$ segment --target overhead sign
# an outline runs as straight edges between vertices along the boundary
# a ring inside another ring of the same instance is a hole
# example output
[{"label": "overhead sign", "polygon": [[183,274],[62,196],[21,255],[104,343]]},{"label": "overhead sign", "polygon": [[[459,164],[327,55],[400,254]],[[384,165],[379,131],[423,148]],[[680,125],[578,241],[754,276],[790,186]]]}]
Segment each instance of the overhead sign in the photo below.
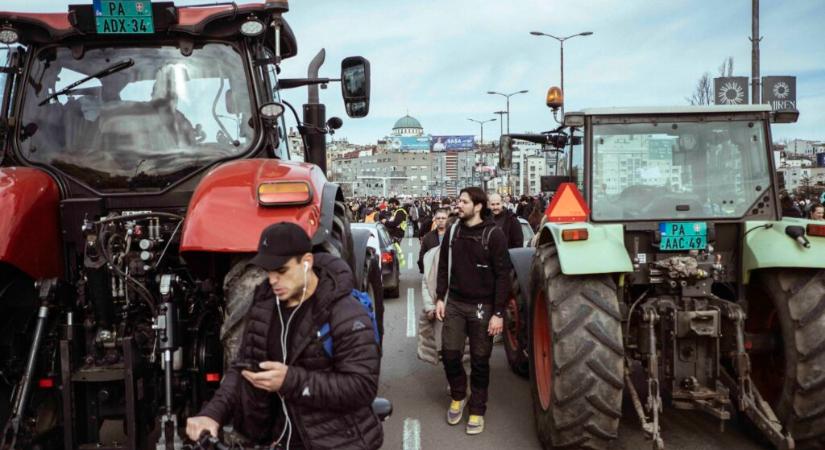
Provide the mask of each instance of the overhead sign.
[{"label": "overhead sign", "polygon": [[151,0],[94,0],[93,5],[97,30],[97,34],[149,34],[154,33],[154,27]]},{"label": "overhead sign", "polygon": [[741,105],[749,103],[748,86],[748,77],[721,77],[719,78],[714,78],[714,96],[715,104],[720,105]]},{"label": "overhead sign", "polygon": [[430,148],[430,136],[395,136],[390,138],[389,139],[391,148],[396,151],[428,151]]},{"label": "overhead sign", "polygon": [[590,211],[577,187],[575,183],[561,183],[546,210],[545,214],[549,222],[560,222],[565,223],[586,221],[588,215]]},{"label": "overhead sign", "polygon": [[472,150],[474,147],[474,136],[470,135],[451,135],[449,136],[431,136],[431,142],[432,146],[431,150],[435,152],[450,151]]},{"label": "overhead sign", "polygon": [[770,104],[773,110],[790,109],[797,110],[796,89],[796,77],[792,76],[767,76],[762,78],[762,102]]}]

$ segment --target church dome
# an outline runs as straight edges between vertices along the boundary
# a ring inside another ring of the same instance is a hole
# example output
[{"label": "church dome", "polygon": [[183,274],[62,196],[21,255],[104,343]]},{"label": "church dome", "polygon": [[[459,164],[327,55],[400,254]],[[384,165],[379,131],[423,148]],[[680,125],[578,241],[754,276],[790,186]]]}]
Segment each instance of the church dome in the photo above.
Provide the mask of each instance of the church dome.
[{"label": "church dome", "polygon": [[418,120],[406,114],[405,116],[397,120],[394,126],[393,125],[393,130],[404,129],[423,129],[423,128]]}]

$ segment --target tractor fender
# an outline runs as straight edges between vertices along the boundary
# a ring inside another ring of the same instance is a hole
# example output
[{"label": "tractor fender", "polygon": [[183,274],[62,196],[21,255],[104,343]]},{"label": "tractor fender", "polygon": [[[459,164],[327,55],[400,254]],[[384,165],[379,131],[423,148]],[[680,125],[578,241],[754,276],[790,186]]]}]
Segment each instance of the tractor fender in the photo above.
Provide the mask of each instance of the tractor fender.
[{"label": "tractor fender", "polygon": [[352,236],[355,265],[353,272],[355,277],[355,285],[359,290],[363,285],[364,276],[365,277],[369,276],[364,271],[368,242],[370,235],[370,231],[366,229],[351,229]]},{"label": "tractor fender", "polygon": [[771,268],[825,268],[825,237],[806,235],[811,248],[805,248],[787,235],[785,231],[788,226],[800,226],[805,229],[808,223],[818,224],[822,223],[804,219],[786,217],[779,221],[745,221],[745,231],[743,247],[743,283],[748,285],[752,270]]},{"label": "tractor fender", "polygon": [[[546,223],[539,232],[539,236],[536,246],[550,242],[557,247],[558,255],[562,273],[566,275],[581,275],[632,272],[633,266],[629,255],[624,243],[624,227],[620,224],[595,224],[583,222],[575,223]],[[587,239],[578,241],[563,241],[562,232],[568,229],[586,229],[588,233]]]},{"label": "tractor fender", "polygon": [[528,247],[526,248],[517,248],[509,249],[510,261],[515,272],[518,284],[521,291],[527,297],[518,300],[526,305],[533,296],[530,290],[531,284],[530,280],[532,261],[535,254],[535,248]]},{"label": "tractor fender", "polygon": [[[320,230],[325,226],[331,227],[333,208],[324,203],[334,203],[335,199],[329,192],[338,188],[334,184],[331,189],[323,173],[315,165],[272,159],[247,159],[228,162],[217,166],[205,175],[198,185],[189,204],[183,228],[180,248],[182,252],[206,252],[245,253],[256,252],[260,234],[268,225],[279,222],[292,222],[301,227],[314,241],[325,238],[327,234]],[[306,181],[310,184],[311,201],[303,205],[263,206],[258,204],[257,191],[259,184],[272,181]],[[322,225],[322,216],[328,210],[329,216],[327,225]]]},{"label": "tractor fender", "polygon": [[340,189],[338,185],[327,181],[323,186],[320,202],[320,226],[316,229],[314,234],[309,234],[313,245],[316,246],[322,243],[331,235],[333,227],[333,219],[335,212],[335,202],[344,200]]},{"label": "tractor fender", "polygon": [[21,270],[34,279],[47,278],[62,278],[62,254],[59,227],[59,207],[60,193],[56,182],[45,172],[37,169],[20,167],[1,167],[0,175],[0,263],[7,263]]}]

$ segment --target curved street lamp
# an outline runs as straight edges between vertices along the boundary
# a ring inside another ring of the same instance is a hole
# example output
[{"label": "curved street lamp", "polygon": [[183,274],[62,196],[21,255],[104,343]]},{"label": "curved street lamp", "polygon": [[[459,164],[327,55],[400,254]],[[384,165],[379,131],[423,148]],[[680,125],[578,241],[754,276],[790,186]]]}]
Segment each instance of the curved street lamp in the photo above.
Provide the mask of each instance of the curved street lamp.
[{"label": "curved street lamp", "polygon": [[494,91],[488,91],[487,94],[496,95],[500,95],[505,97],[507,101],[506,105],[507,105],[506,111],[507,117],[507,132],[509,135],[510,129],[509,127],[510,123],[510,109],[509,107],[510,97],[514,95],[519,94],[527,93],[529,90],[521,90],[507,94]]},{"label": "curved street lamp", "polygon": [[[530,34],[536,36],[544,36],[552,38],[556,40],[560,43],[560,72],[561,89],[563,94],[566,94],[564,87],[564,72],[563,74],[564,60],[563,56],[564,54],[563,47],[564,41],[579,36],[589,36],[594,33],[590,31],[587,31],[571,35],[564,37],[558,37],[550,34],[537,31],[531,31]],[[561,110],[561,114],[563,118],[564,115],[564,106],[562,103]]]},{"label": "curved street lamp", "polygon": [[496,121],[496,118],[494,118],[486,120],[480,120],[469,118],[468,119],[468,120],[479,124],[480,126],[480,142],[479,146],[480,148],[483,144],[483,127],[485,123]]}]

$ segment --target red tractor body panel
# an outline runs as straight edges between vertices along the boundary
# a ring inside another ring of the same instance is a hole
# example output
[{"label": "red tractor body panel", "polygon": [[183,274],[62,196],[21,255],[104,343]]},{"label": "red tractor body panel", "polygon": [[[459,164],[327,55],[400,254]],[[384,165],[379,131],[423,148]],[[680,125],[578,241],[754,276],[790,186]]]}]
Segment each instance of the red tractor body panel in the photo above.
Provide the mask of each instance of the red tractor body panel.
[{"label": "red tractor body panel", "polygon": [[61,243],[59,233],[59,220],[58,213],[60,194],[56,183],[49,175],[38,169],[15,167],[1,167],[0,172],[0,262],[11,264],[35,279],[44,278],[62,277]]},{"label": "red tractor body panel", "polygon": [[[320,225],[322,190],[326,179],[318,167],[310,164],[289,162],[271,159],[247,159],[222,164],[208,173],[199,184],[189,204],[181,241],[181,252],[201,251],[216,252],[256,252],[261,231],[268,225],[278,222],[292,222],[301,226],[311,238]],[[297,206],[259,206],[257,191],[260,184],[275,181],[309,181],[312,197],[309,204]]]}]

